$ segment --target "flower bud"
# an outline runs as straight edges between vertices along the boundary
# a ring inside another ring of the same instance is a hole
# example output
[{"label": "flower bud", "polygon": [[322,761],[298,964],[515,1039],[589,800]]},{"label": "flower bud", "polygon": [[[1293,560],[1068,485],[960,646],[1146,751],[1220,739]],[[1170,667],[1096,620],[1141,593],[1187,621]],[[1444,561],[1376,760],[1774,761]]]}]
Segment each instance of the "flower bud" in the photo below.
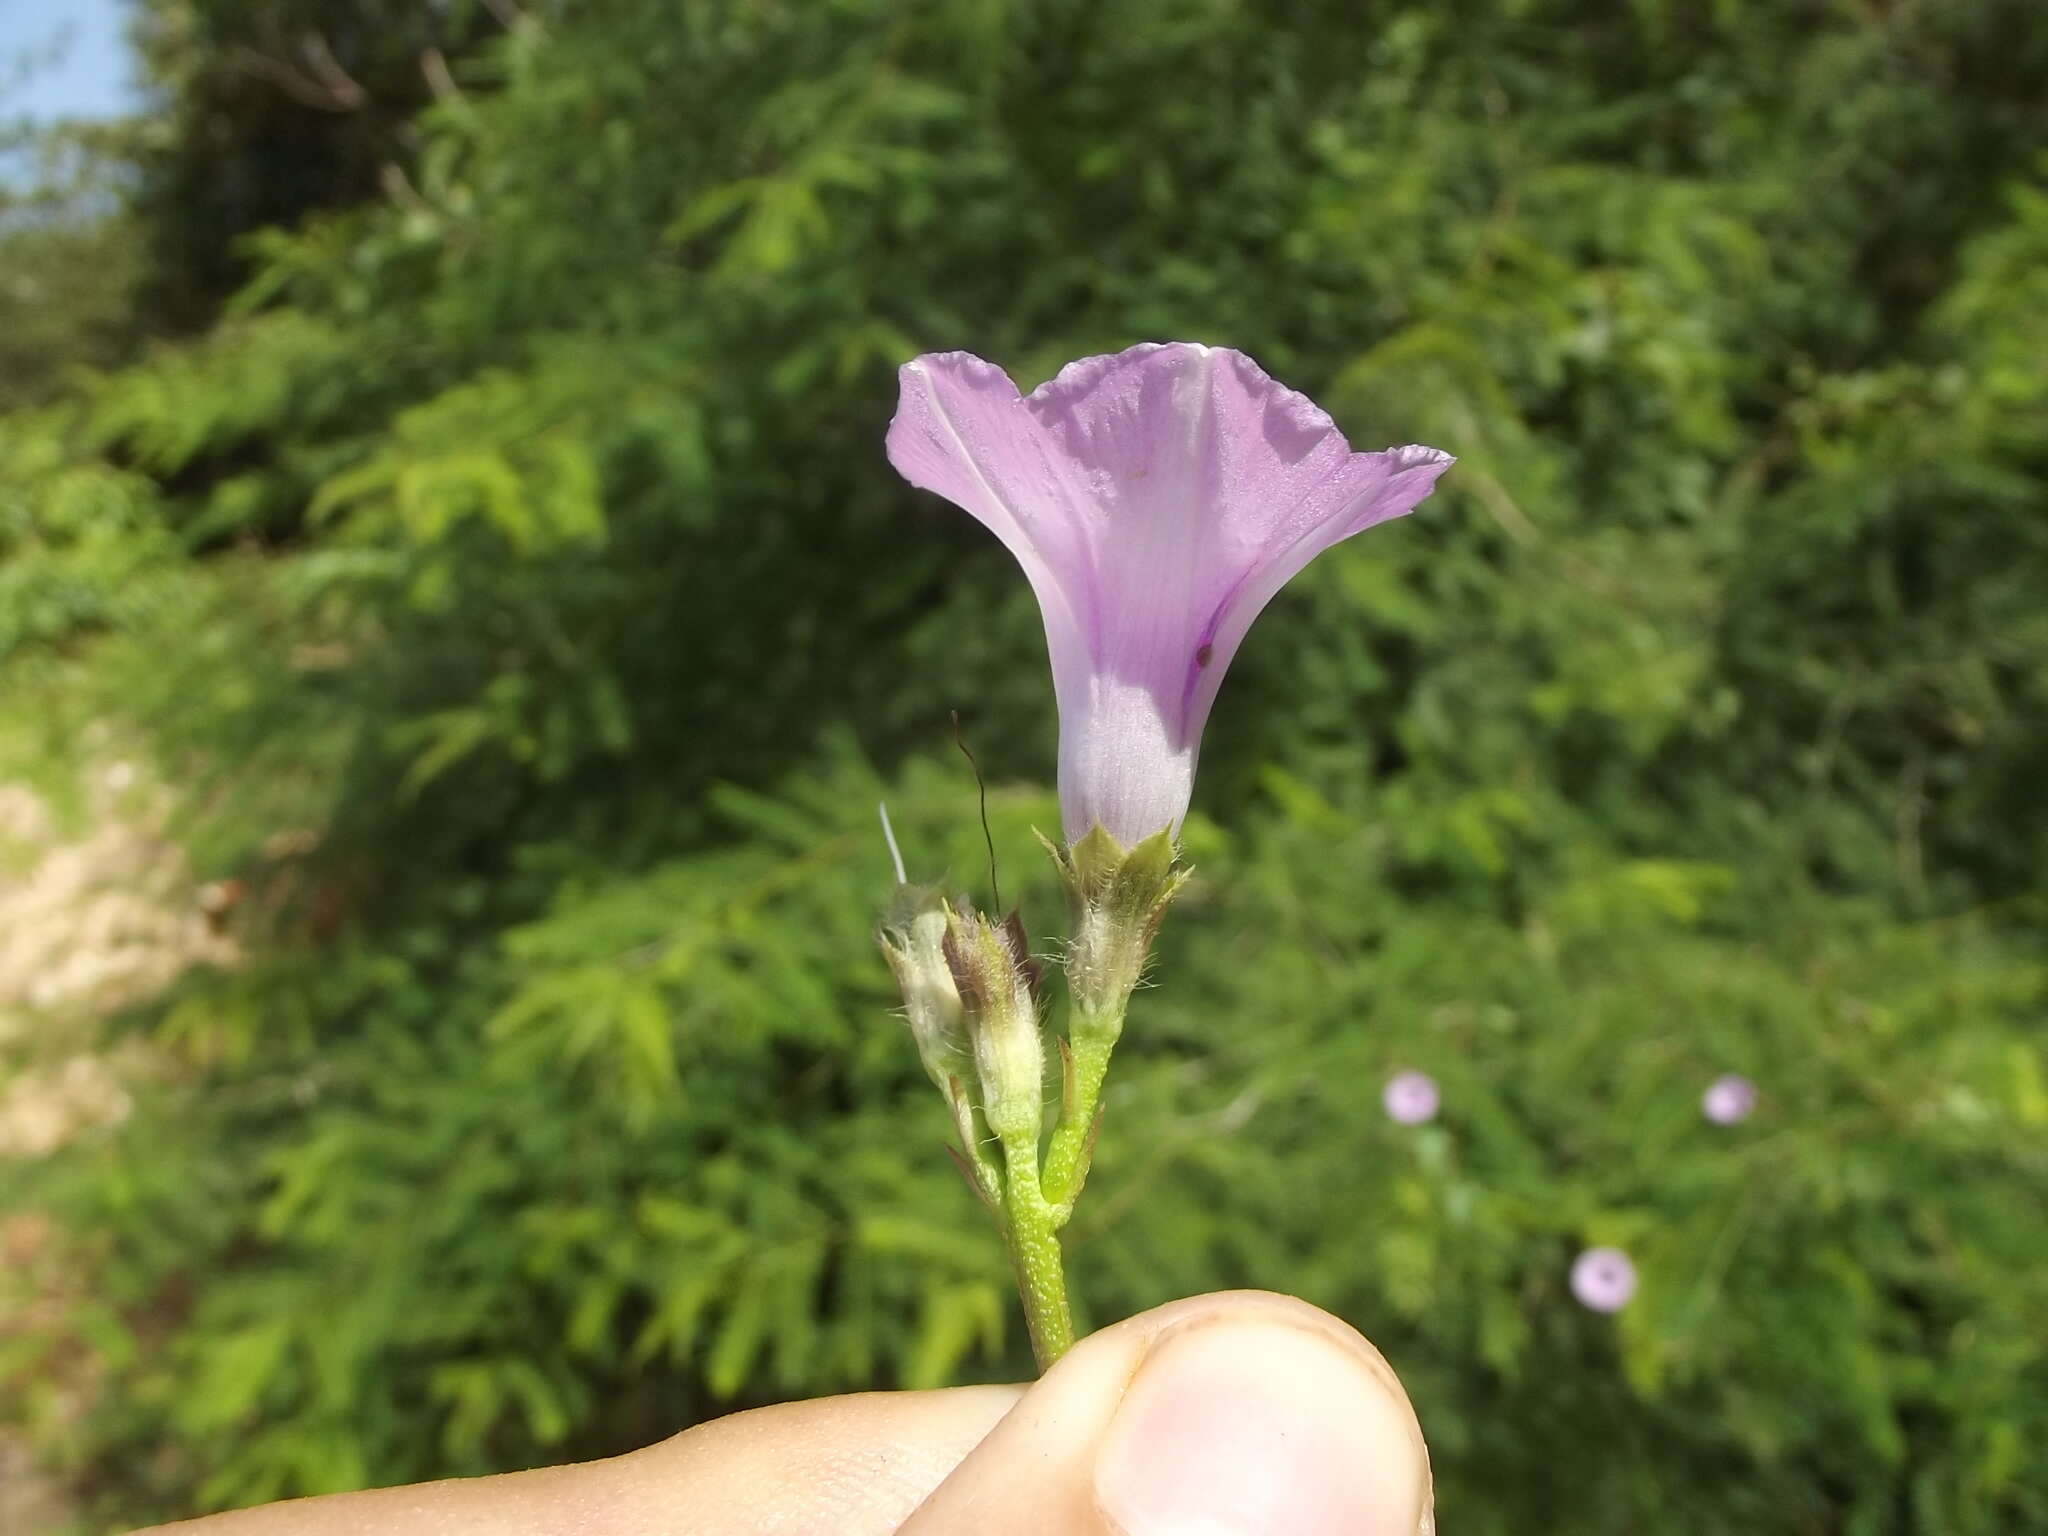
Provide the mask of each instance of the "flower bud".
[{"label": "flower bud", "polygon": [[913,1038],[928,1075],[951,1101],[954,1084],[965,1080],[972,1066],[962,1000],[944,951],[949,908],[934,890],[903,885],[880,933],[880,944],[898,983]]},{"label": "flower bud", "polygon": [[1044,1060],[1036,997],[1038,975],[1022,925],[1015,912],[1000,924],[977,912],[949,910],[943,950],[964,1007],[984,1115],[992,1131],[1006,1144],[1027,1139],[1035,1145],[1041,1126]]}]

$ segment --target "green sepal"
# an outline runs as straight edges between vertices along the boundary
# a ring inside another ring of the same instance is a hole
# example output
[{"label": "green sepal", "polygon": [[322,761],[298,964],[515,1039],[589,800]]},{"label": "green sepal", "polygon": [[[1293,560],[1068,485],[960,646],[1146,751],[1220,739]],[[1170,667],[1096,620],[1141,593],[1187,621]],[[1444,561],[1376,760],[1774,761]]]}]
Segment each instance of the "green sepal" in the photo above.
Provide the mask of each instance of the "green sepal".
[{"label": "green sepal", "polygon": [[998,923],[977,912],[948,908],[943,952],[963,1004],[967,1036],[973,1056],[981,1112],[1004,1146],[1027,1137],[1035,1147],[1042,1113],[1043,1046],[1037,1007],[1038,973],[1021,920],[1014,914]]},{"label": "green sepal", "polygon": [[1142,975],[1150,945],[1167,908],[1191,874],[1176,863],[1177,849],[1165,829],[1127,849],[1098,824],[1071,846],[1063,847],[1040,835],[1068,893],[1074,919],[1066,966],[1079,1029],[1089,1027],[1089,1021],[1120,1020],[1124,1005]]},{"label": "green sepal", "polygon": [[1077,915],[1093,910],[1104,914],[1121,927],[1137,927],[1150,938],[1169,903],[1191,873],[1186,867],[1176,867],[1177,848],[1164,829],[1127,849],[1097,824],[1082,840],[1064,848],[1039,833],[1039,840],[1054,860]]},{"label": "green sepal", "polygon": [[952,1076],[942,1087],[954,1120],[960,1147],[946,1146],[947,1151],[979,1198],[993,1211],[1000,1213],[1002,1197],[1002,1182],[998,1168],[986,1151],[981,1118],[960,1078]]},{"label": "green sepal", "polygon": [[952,907],[939,889],[900,885],[877,939],[896,979],[919,1056],[933,1082],[944,1092],[949,1079],[970,1070],[971,1054],[961,998],[943,947]]}]

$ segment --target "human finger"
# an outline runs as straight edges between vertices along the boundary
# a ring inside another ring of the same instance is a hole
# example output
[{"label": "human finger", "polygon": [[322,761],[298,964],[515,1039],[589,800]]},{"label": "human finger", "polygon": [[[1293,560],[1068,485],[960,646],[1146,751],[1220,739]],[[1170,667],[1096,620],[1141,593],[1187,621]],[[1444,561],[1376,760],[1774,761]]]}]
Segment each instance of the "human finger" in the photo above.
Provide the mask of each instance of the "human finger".
[{"label": "human finger", "polygon": [[1418,1423],[1399,1382],[1378,1352],[1344,1323],[1296,1299],[1259,1292],[1235,1292],[1176,1302],[1084,1339],[1018,1402],[902,1528],[901,1536],[1372,1536],[1424,1536],[1434,1528],[1427,1455]]},{"label": "human finger", "polygon": [[712,1420],[640,1451],[599,1461],[499,1475],[297,1500],[160,1527],[170,1536],[479,1536],[889,1536],[1022,1394],[1020,1387],[990,1386],[919,1392],[865,1393],[779,1405]]}]

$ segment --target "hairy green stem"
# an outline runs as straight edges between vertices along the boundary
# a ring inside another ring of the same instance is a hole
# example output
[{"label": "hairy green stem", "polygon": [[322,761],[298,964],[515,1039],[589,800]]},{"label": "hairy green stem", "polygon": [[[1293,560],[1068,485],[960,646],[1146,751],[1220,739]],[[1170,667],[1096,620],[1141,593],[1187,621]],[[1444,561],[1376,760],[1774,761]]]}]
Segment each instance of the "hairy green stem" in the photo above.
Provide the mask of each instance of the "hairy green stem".
[{"label": "hairy green stem", "polygon": [[1062,1217],[1045,1199],[1040,1179],[1038,1139],[1035,1131],[1020,1128],[1014,1134],[1000,1137],[1006,1167],[1000,1219],[1015,1271],[1034,1353],[1041,1372],[1050,1367],[1073,1344],[1074,1336],[1058,1233]]},{"label": "hairy green stem", "polygon": [[1087,1176],[1092,1155],[1100,1094],[1111,1053],[1123,1027],[1123,1013],[1090,1016],[1076,1011],[1070,1029],[1069,1069],[1071,1076],[1060,1120],[1049,1143],[1042,1186],[1045,1198],[1058,1211],[1062,1226]]},{"label": "hairy green stem", "polygon": [[1066,1290],[1060,1232],[1068,1220],[1091,1163],[1101,1089],[1122,1017],[1075,1015],[1059,1120],[1050,1141],[1041,1172],[1036,1138],[1021,1133],[1002,1142],[1006,1167],[1001,1215],[1034,1350],[1041,1372],[1051,1366],[1073,1344],[1074,1330]]}]

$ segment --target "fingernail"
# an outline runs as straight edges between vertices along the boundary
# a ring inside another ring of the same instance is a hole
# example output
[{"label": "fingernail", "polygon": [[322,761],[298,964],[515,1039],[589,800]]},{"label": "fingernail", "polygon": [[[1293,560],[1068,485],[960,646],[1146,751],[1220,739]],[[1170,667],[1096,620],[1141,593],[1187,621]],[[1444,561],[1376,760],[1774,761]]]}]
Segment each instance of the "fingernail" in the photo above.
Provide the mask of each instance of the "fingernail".
[{"label": "fingernail", "polygon": [[1415,1536],[1423,1502],[1423,1456],[1408,1409],[1351,1352],[1309,1330],[1273,1323],[1214,1320],[1165,1336],[1143,1360],[1112,1422],[1096,1467],[1098,1507],[1127,1536]]}]

